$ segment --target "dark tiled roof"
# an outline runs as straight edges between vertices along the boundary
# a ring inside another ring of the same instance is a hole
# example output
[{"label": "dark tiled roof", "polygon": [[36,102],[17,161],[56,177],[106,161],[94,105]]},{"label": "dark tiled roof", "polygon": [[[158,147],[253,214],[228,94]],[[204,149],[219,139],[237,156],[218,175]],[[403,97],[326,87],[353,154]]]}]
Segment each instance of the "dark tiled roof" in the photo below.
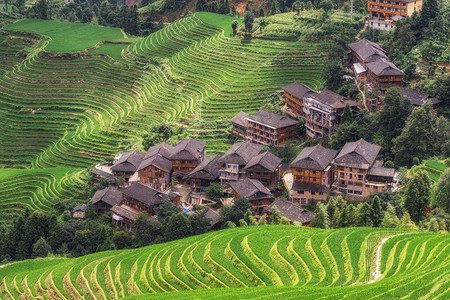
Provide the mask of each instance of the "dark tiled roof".
[{"label": "dark tiled roof", "polygon": [[294,83],[282,87],[282,89],[299,99],[301,99],[307,94],[314,91],[307,86],[298,82],[294,82]]},{"label": "dark tiled roof", "polygon": [[112,171],[127,172],[135,172],[136,170],[139,166],[144,157],[144,153],[138,150],[134,150],[132,151],[126,152],[122,154],[122,155],[117,161],[111,168]]},{"label": "dark tiled roof", "polygon": [[219,163],[229,163],[233,164],[246,165],[254,156],[258,155],[263,148],[263,145],[255,144],[249,141],[241,142],[233,144],[227,152],[219,159]]},{"label": "dark tiled roof", "polygon": [[186,139],[188,140],[183,140],[178,143],[174,148],[171,156],[170,159],[173,160],[177,159],[178,160],[197,160],[200,158],[204,151],[205,147],[205,142],[203,141],[191,139]]},{"label": "dark tiled roof", "polygon": [[102,201],[112,206],[119,204],[122,200],[122,195],[115,187],[111,186],[108,187],[97,191],[92,198],[91,201],[94,204],[100,201]]},{"label": "dark tiled roof", "polygon": [[245,119],[250,115],[244,112],[240,111],[239,113],[234,116],[231,120],[232,123],[247,128],[248,126],[248,121]]},{"label": "dark tiled roof", "polygon": [[337,109],[345,107],[347,104],[351,107],[354,106],[358,106],[358,102],[346,99],[345,97],[333,92],[329,90],[325,90],[319,93],[313,93],[308,96],[308,97],[318,101],[322,103]]},{"label": "dark tiled roof", "polygon": [[184,176],[184,178],[197,179],[216,180],[219,176],[219,165],[218,161],[221,155],[217,154],[216,155],[211,157],[207,157],[191,172]]},{"label": "dark tiled roof", "polygon": [[128,196],[136,200],[148,205],[156,205],[162,203],[163,200],[170,200],[170,197],[166,194],[160,192],[146,185],[139,182],[137,182],[128,187],[124,188],[120,190],[123,194]]},{"label": "dark tiled roof", "polygon": [[395,171],[395,169],[393,168],[375,167],[369,168],[368,175],[386,177],[394,177]]},{"label": "dark tiled roof", "polygon": [[113,175],[112,174],[105,171],[101,170],[97,168],[93,168],[91,172],[92,174],[102,176],[100,177],[111,178]]},{"label": "dark tiled roof", "polygon": [[271,213],[273,206],[276,206],[280,212],[281,216],[288,218],[290,221],[294,222],[307,223],[311,222],[315,215],[314,212],[307,210],[288,201],[280,199],[276,199],[273,203],[271,203],[267,209]]},{"label": "dark tiled roof", "polygon": [[111,211],[114,213],[118,215],[134,221],[137,217],[139,212],[127,206],[122,204],[123,205],[116,205],[111,208]]},{"label": "dark tiled roof", "polygon": [[377,60],[381,58],[387,58],[387,52],[383,49],[377,44],[366,39],[363,39],[359,41],[354,43],[349,44],[350,49],[351,49],[358,54],[358,56],[362,59],[364,63],[372,62]]},{"label": "dark tiled roof", "polygon": [[279,158],[273,154],[267,151],[252,158],[251,159],[245,167],[245,169],[248,169],[258,165],[262,166],[270,172],[274,172],[280,165],[282,161],[283,160]]},{"label": "dark tiled roof", "polygon": [[327,193],[331,190],[329,188],[324,185],[311,183],[305,182],[294,181],[293,183],[292,190],[301,191],[320,192]]},{"label": "dark tiled roof", "polygon": [[319,170],[325,170],[334,158],[338,152],[337,150],[327,149],[320,145],[317,145],[313,147],[307,147],[303,149],[290,165],[291,169],[293,167],[308,169]]},{"label": "dark tiled roof", "polygon": [[144,159],[151,157],[158,154],[166,158],[170,158],[171,155],[174,150],[174,147],[164,142],[160,143],[160,144],[153,146],[150,147],[144,157]]},{"label": "dark tiled roof", "polygon": [[416,106],[421,106],[428,100],[430,100],[433,106],[434,105],[439,103],[443,101],[433,98],[429,98],[429,95],[415,91],[407,89],[402,89],[400,90],[402,97],[407,98],[410,100],[411,104],[412,104]]},{"label": "dark tiled roof", "polygon": [[220,217],[219,213],[216,210],[210,209],[209,208],[205,215],[205,217],[211,220],[210,223],[211,226],[213,226],[219,222]]},{"label": "dark tiled roof", "polygon": [[404,73],[393,64],[393,63],[386,59],[382,58],[377,60],[373,62],[371,62],[366,65],[369,70],[373,73],[378,76],[402,76]]},{"label": "dark tiled roof", "polygon": [[375,160],[381,148],[381,146],[375,144],[367,143],[364,139],[360,139],[359,141],[346,143],[338,155],[335,159],[335,163],[341,165],[345,165],[350,167],[354,167],[368,169],[372,164]]},{"label": "dark tiled roof", "polygon": [[138,171],[152,165],[165,172],[170,173],[172,167],[172,163],[169,159],[175,147],[173,147],[164,142],[158,145],[150,147],[145,155],[143,160],[137,169]]},{"label": "dark tiled roof", "polygon": [[86,204],[82,204],[78,206],[73,209],[74,212],[78,211],[85,212],[87,208],[87,205]]},{"label": "dark tiled roof", "polygon": [[230,186],[240,197],[244,197],[251,201],[251,200],[266,199],[274,197],[267,188],[258,180],[246,178],[245,179],[231,182]]},{"label": "dark tiled roof", "polygon": [[278,128],[282,128],[294,125],[296,125],[298,122],[288,117],[273,113],[266,110],[261,109],[258,113],[252,114],[247,117],[248,120],[255,122],[278,129]]}]

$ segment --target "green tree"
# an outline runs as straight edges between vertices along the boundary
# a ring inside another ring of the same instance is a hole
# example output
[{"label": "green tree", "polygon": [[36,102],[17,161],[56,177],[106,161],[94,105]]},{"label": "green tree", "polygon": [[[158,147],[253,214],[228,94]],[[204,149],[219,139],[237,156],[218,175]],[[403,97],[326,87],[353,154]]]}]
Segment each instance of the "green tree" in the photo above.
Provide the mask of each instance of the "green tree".
[{"label": "green tree", "polygon": [[122,249],[129,248],[131,245],[131,236],[130,234],[126,232],[121,230],[122,231],[116,231],[113,236],[113,241],[117,248],[118,249]]},{"label": "green tree", "polygon": [[244,218],[245,214],[248,209],[252,209],[252,207],[250,203],[246,198],[240,197],[236,199],[235,199],[234,203],[231,207],[229,215],[229,220],[235,223],[236,224],[238,224],[239,220]]},{"label": "green tree", "polygon": [[327,212],[329,220],[329,227],[332,228],[339,228],[340,223],[341,219],[341,215],[339,207],[338,207],[336,199],[331,196],[330,198],[329,196],[328,202],[326,205]]},{"label": "green tree", "polygon": [[324,81],[325,86],[331,90],[337,91],[336,90],[338,89],[343,85],[344,81],[343,76],[345,75],[344,70],[342,64],[338,61],[332,60],[334,61],[326,61],[326,62],[323,69],[322,76],[325,82]]},{"label": "green tree", "polygon": [[436,233],[439,232],[439,225],[436,219],[437,218],[432,218],[429,223],[428,226],[428,231]]},{"label": "green tree", "polygon": [[348,123],[346,122],[352,123],[353,121],[353,115],[350,107],[349,104],[347,104],[344,109],[341,120],[341,124]]},{"label": "green tree", "polygon": [[410,229],[417,229],[417,227],[412,221],[409,213],[407,212],[405,212],[400,221],[400,225],[398,226],[399,228]]},{"label": "green tree", "polygon": [[40,257],[46,257],[52,250],[52,249],[45,239],[42,237],[41,237],[33,244],[32,249],[32,256],[33,258]]},{"label": "green tree", "polygon": [[329,220],[326,206],[320,202],[319,202],[316,209],[314,218],[312,221],[312,226],[318,228],[329,229]]},{"label": "green tree", "polygon": [[107,238],[102,244],[97,247],[96,252],[112,250],[116,250],[117,249],[116,246],[111,238]]},{"label": "green tree", "polygon": [[434,19],[438,15],[440,10],[439,9],[437,0],[424,0],[423,3],[422,9],[420,13],[420,17],[421,25],[425,28],[429,26],[430,21]]},{"label": "green tree", "polygon": [[450,168],[448,168],[442,173],[436,186],[435,192],[436,202],[439,207],[443,209],[446,213],[450,213]]},{"label": "green tree", "polygon": [[138,246],[143,246],[151,244],[157,237],[163,233],[163,227],[161,223],[157,220],[153,218],[149,218],[148,214],[141,212],[133,223],[132,228],[135,234]]},{"label": "green tree", "polygon": [[281,217],[281,224],[284,225],[290,225],[290,221],[289,219],[285,217]]},{"label": "green tree", "polygon": [[197,235],[205,233],[211,230],[210,219],[206,218],[206,214],[207,210],[203,210],[202,212],[195,214],[190,214],[188,218],[189,220],[191,231],[191,235]]},{"label": "green tree", "polygon": [[425,171],[420,170],[413,174],[410,178],[407,184],[406,183],[404,205],[410,214],[412,219],[417,223],[421,220],[424,215],[425,209],[429,206],[431,198],[431,193],[430,191],[432,182]]},{"label": "green tree", "polygon": [[189,220],[185,213],[181,212],[170,217],[165,229],[165,233],[164,236],[167,241],[170,241],[179,239],[187,237],[191,235],[191,229]]},{"label": "green tree", "polygon": [[239,222],[239,227],[243,227],[248,226],[247,222],[243,219],[240,219]]},{"label": "green tree", "polygon": [[258,225],[266,225],[267,223],[267,217],[265,214],[261,216],[258,222]]},{"label": "green tree", "polygon": [[245,29],[248,34],[250,34],[253,28],[254,16],[252,12],[250,11],[246,11],[244,17],[244,23]]},{"label": "green tree", "polygon": [[386,228],[395,228],[399,226],[400,222],[396,214],[395,208],[389,203],[388,203],[386,212],[385,212],[383,220],[381,224],[381,227]]},{"label": "green tree", "polygon": [[371,206],[370,214],[371,220],[373,227],[379,227],[383,219],[383,213],[382,208],[380,202],[380,200],[378,196],[375,196],[372,201]]},{"label": "green tree", "polygon": [[43,19],[44,20],[48,19],[48,5],[47,0],[39,0],[36,5],[36,14],[39,19]]},{"label": "green tree", "polygon": [[275,204],[272,208],[272,211],[270,219],[270,224],[281,224],[281,215],[279,210]]},{"label": "green tree", "polygon": [[400,135],[394,139],[393,144],[392,151],[395,157],[395,161],[396,165],[405,166],[411,166],[414,157],[417,157],[421,160],[436,155],[436,147],[441,147],[437,143],[439,129],[436,128],[436,117],[430,102],[426,102],[423,106],[415,108],[408,118],[405,126]]},{"label": "green tree", "polygon": [[262,17],[259,22],[260,30],[261,33],[263,30],[269,23],[266,18]]},{"label": "green tree", "polygon": [[170,201],[168,200],[163,200],[156,210],[157,210],[157,213],[159,221],[164,223],[166,219],[167,218],[172,216],[182,211],[182,209]]},{"label": "green tree", "polygon": [[258,221],[257,220],[253,215],[252,211],[249,209],[248,208],[244,216],[244,220],[246,221],[249,226],[254,226],[258,225]]},{"label": "green tree", "polygon": [[205,190],[205,192],[208,198],[217,203],[216,207],[217,205],[219,208],[221,203],[220,201],[224,195],[223,188],[223,186],[219,183],[211,183]]},{"label": "green tree", "polygon": [[235,36],[237,32],[238,21],[237,20],[233,20],[235,21],[232,21],[231,25],[233,30],[233,36]]},{"label": "green tree", "polygon": [[409,100],[404,100],[401,95],[399,88],[389,88],[383,100],[383,108],[379,112],[378,117],[379,129],[380,133],[383,138],[383,144],[388,152],[392,146],[392,140],[396,137],[401,134],[402,130],[404,127],[407,119],[412,109]]},{"label": "green tree", "polygon": [[367,227],[372,225],[371,218],[371,206],[366,202],[364,203],[360,203],[358,206],[358,225],[361,226],[365,226]]}]

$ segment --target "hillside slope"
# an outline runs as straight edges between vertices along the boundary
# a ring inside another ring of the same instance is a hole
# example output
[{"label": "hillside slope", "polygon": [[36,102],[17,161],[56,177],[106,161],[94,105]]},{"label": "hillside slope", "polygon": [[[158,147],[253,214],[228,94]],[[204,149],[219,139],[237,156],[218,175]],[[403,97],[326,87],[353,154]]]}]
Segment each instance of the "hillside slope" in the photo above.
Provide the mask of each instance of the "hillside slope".
[{"label": "hillside slope", "polygon": [[[350,295],[354,298],[389,298],[408,297],[416,299],[420,297],[443,299],[448,298],[450,283],[450,236],[409,231],[366,228],[350,228],[335,230],[326,230],[289,226],[268,225],[230,229],[133,250],[108,251],[74,259],[50,259],[20,262],[0,268],[0,297],[17,299],[44,296],[50,299],[74,299],[84,297],[95,299],[115,299],[136,295],[167,298],[228,298],[232,297],[249,298],[264,296],[271,297],[276,293],[284,297],[305,298],[330,297],[337,298]],[[381,279],[374,283],[368,284],[375,269],[376,253],[381,240],[390,237],[382,248],[380,263]]]}]

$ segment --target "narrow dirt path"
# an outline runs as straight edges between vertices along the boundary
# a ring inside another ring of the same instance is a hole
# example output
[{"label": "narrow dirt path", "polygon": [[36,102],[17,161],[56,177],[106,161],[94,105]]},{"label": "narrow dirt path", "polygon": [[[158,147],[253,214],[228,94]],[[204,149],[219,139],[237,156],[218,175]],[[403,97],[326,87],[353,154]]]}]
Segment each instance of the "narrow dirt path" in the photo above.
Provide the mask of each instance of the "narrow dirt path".
[{"label": "narrow dirt path", "polygon": [[355,76],[354,78],[355,84],[357,88],[361,95],[362,95],[364,108],[368,111],[369,111],[368,106],[367,108],[366,98],[364,93],[360,88],[358,80],[357,80]]},{"label": "narrow dirt path", "polygon": [[126,33],[125,33],[123,29],[120,29],[125,39],[128,39],[128,37]]},{"label": "narrow dirt path", "polygon": [[361,39],[359,38],[362,33],[367,29],[368,25],[368,21],[365,21],[363,28],[360,30],[356,37],[357,40]]},{"label": "narrow dirt path", "polygon": [[381,251],[382,247],[386,241],[387,242],[390,239],[394,237],[403,234],[398,234],[390,236],[389,236],[383,239],[377,249],[376,262],[376,268],[371,281],[368,282],[369,284],[378,281],[381,277],[380,267],[381,261]]}]

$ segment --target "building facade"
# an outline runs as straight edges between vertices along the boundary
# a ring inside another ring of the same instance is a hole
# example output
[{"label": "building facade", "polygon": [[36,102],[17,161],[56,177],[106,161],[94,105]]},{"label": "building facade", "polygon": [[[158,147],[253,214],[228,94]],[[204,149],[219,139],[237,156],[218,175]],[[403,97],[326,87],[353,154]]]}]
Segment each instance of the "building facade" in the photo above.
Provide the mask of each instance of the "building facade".
[{"label": "building facade", "polygon": [[190,186],[194,192],[203,192],[206,187],[210,186],[210,184],[214,182],[218,182],[219,176],[219,163],[218,161],[221,156],[217,154],[211,157],[207,157],[191,172],[184,176],[184,182]]},{"label": "building facade", "polygon": [[232,127],[232,132],[237,135],[243,138],[247,138],[248,121],[247,118],[250,114],[241,111],[237,114],[231,119]]},{"label": "building facade", "polygon": [[150,147],[143,159],[137,170],[139,177],[139,181],[144,184],[151,186],[153,188],[161,191],[165,191],[169,188],[172,169],[172,162],[170,159],[174,148],[166,143],[162,143],[155,146]]},{"label": "building facade", "polygon": [[118,178],[122,178],[127,183],[134,174],[142,161],[144,157],[144,153],[138,150],[132,150],[134,151],[124,152],[119,159],[115,162],[111,168],[112,173],[114,177]]},{"label": "building facade", "polygon": [[372,193],[381,191],[385,189],[390,189],[395,172],[394,168],[386,168],[382,167],[383,163],[375,160],[381,148],[379,145],[371,144],[360,138],[360,141],[346,143],[335,159],[334,164],[336,172],[333,186],[338,193],[345,195],[346,198],[350,198],[357,201],[363,201]]},{"label": "building facade", "polygon": [[414,12],[419,12],[422,8],[422,0],[369,0],[368,3],[369,18],[368,22],[370,27],[383,30],[388,30],[392,28],[397,22],[405,17],[411,17]]},{"label": "building facade", "polygon": [[245,166],[249,163],[251,159],[259,154],[263,148],[263,145],[255,144],[249,141],[233,144],[227,152],[218,160],[219,164],[219,177],[221,184],[227,184],[233,181],[241,180],[246,177],[246,173]]},{"label": "building facade", "polygon": [[184,176],[189,173],[193,171],[198,164],[205,158],[205,142],[203,141],[191,139],[187,139],[179,142],[174,148],[170,158],[172,165],[173,174],[176,181],[181,182]]},{"label": "building facade", "polygon": [[298,122],[287,117],[264,110],[261,110],[257,113],[247,116],[248,123],[247,134],[247,139],[255,143],[267,145],[270,144],[276,146],[284,145],[289,141],[294,139]]},{"label": "building facade", "polygon": [[280,178],[281,170],[280,172],[282,159],[269,152],[265,152],[253,157],[244,168],[247,178],[259,180],[263,185],[271,190],[277,188]]},{"label": "building facade", "polygon": [[242,197],[248,199],[252,206],[253,215],[257,217],[262,216],[265,212],[265,210],[272,202],[273,195],[271,193],[262,183],[257,180],[253,179],[246,178],[242,180],[230,182],[230,186],[235,197],[236,198]]},{"label": "building facade", "polygon": [[325,202],[328,196],[334,176],[334,169],[332,162],[338,151],[324,148],[320,144],[313,147],[305,147],[290,165],[292,170],[293,180],[291,195],[293,203],[302,204],[315,204],[320,201]]},{"label": "building facade", "polygon": [[377,44],[366,39],[362,39],[354,43],[349,44],[350,54],[350,58],[352,59],[353,69],[358,79],[367,81],[381,88],[384,88],[394,86],[402,86],[404,73],[393,64],[387,55],[387,52]]}]

